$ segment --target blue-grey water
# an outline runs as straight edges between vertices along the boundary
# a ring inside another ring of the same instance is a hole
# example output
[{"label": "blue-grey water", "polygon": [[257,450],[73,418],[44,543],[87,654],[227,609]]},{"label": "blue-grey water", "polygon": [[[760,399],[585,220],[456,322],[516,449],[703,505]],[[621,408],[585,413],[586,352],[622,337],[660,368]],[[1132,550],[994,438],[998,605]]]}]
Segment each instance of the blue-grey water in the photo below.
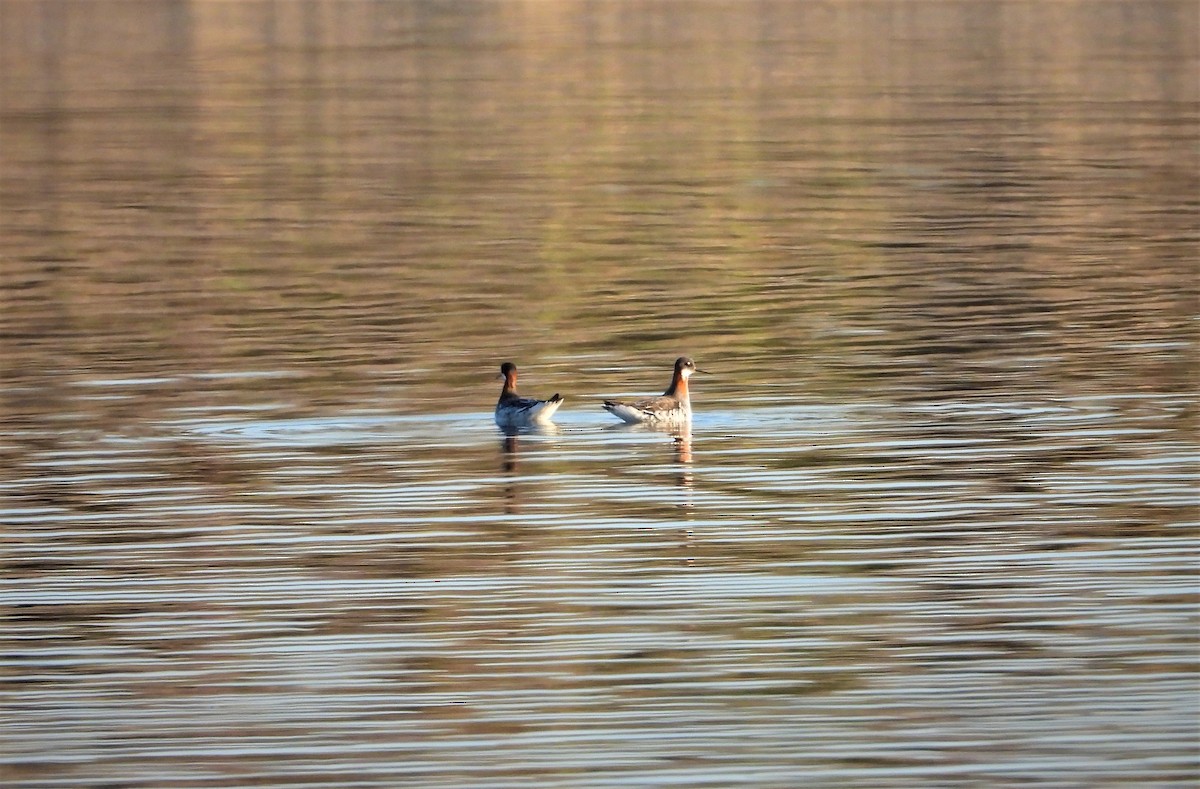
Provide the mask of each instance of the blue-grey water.
[{"label": "blue-grey water", "polygon": [[[0,3],[0,611],[0,782],[9,787],[690,787],[1197,786],[1200,782],[1200,520],[1197,355],[1200,228],[1200,10],[1194,2],[233,3],[149,1]],[[714,373],[693,378],[694,423],[688,431],[625,430],[598,407],[604,398],[660,393],[681,353]],[[505,435],[491,421],[500,362],[517,362],[524,394],[567,397],[554,428]]]}]

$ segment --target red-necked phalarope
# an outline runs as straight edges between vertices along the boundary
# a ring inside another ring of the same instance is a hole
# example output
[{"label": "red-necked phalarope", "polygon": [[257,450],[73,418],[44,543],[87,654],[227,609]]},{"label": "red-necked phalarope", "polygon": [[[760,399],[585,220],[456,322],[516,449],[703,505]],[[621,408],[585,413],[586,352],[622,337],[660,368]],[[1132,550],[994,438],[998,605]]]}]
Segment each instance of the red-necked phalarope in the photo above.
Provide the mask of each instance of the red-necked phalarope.
[{"label": "red-necked phalarope", "polygon": [[517,370],[516,365],[507,361],[501,367],[500,377],[504,378],[504,384],[495,411],[495,420],[500,427],[511,427],[549,422],[554,414],[565,400],[556,392],[548,401],[522,397],[516,392]]},{"label": "red-necked phalarope", "polygon": [[688,379],[693,372],[708,373],[697,368],[693,360],[687,357],[681,357],[676,360],[671,384],[662,396],[643,399],[629,403],[614,401],[605,401],[602,408],[628,423],[676,424],[689,421],[691,417],[691,410],[688,385]]}]

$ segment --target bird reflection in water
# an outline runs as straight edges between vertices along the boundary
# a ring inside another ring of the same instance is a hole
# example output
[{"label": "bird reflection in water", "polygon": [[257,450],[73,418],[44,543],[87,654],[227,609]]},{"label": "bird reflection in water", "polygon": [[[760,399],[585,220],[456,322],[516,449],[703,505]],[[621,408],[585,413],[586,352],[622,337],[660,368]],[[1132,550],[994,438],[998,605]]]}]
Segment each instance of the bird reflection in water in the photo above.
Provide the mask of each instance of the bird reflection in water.
[{"label": "bird reflection in water", "polygon": [[660,433],[671,438],[674,463],[676,467],[676,481],[678,486],[684,490],[686,494],[678,505],[682,508],[689,509],[693,506],[691,494],[694,483],[694,476],[691,468],[692,458],[692,438],[690,422],[680,424],[668,425],[658,425],[651,423],[623,424],[608,426],[606,430],[617,431]]},{"label": "bird reflection in water", "polygon": [[501,468],[506,480],[504,487],[505,513],[510,515],[519,513],[521,509],[522,497],[519,470],[519,459],[522,437],[530,435],[548,435],[560,433],[562,429],[552,423],[520,427],[514,426],[506,426],[501,428],[503,435],[501,441]]},{"label": "bird reflection in water", "polygon": [[[692,440],[690,424],[684,424],[669,431],[673,441],[677,485],[683,491],[679,507],[685,511],[685,517],[690,520],[692,516],[691,511],[694,506],[693,498],[694,478],[692,467]],[[694,547],[692,528],[685,526],[682,533],[683,565],[694,565],[693,551]]]},{"label": "bird reflection in water", "polygon": [[[660,433],[670,438],[675,483],[680,492],[677,505],[683,512],[683,520],[690,521],[693,517],[693,493],[695,481],[692,465],[693,459],[693,447],[690,421],[679,424],[669,425],[656,425],[652,423],[624,424],[611,426],[607,430],[620,431],[634,431]],[[682,565],[694,565],[693,549],[694,545],[692,529],[684,524],[681,530],[681,546],[683,550]]]},{"label": "bird reflection in water", "polygon": [[680,506],[688,508],[693,506],[690,494],[694,483],[694,479],[691,466],[692,460],[692,439],[690,425],[685,425],[671,431],[675,457],[675,461],[678,467],[678,484],[689,493]]}]

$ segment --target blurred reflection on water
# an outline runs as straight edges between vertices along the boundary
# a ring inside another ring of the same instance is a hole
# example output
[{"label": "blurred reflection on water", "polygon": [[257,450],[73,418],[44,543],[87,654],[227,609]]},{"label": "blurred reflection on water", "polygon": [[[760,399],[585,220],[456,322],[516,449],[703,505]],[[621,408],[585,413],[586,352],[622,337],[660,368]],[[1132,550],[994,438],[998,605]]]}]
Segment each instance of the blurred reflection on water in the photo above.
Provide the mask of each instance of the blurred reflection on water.
[{"label": "blurred reflection on water", "polygon": [[[0,3],[0,521],[4,522],[5,700],[0,775],[7,785],[668,786],[1190,785],[1197,780],[1196,407],[1198,9],[1195,3],[195,3]],[[675,356],[687,352],[718,374],[695,383],[696,422],[687,433],[621,429],[597,407],[602,398],[661,391]],[[567,395],[557,429],[504,436],[491,422],[496,364],[517,361],[527,393]]]}]

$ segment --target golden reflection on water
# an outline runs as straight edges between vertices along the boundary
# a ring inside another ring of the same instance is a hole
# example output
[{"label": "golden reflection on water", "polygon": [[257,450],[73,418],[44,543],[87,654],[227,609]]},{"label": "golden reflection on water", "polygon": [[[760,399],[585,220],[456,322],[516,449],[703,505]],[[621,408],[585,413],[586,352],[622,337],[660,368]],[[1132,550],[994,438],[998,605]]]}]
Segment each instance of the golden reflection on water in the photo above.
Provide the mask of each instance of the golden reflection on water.
[{"label": "golden reflection on water", "polygon": [[[880,374],[923,378],[907,386],[1002,387],[1071,367],[1081,379],[1115,367],[1163,388],[1185,385],[1179,354],[1129,353],[1128,342],[1176,342],[1192,309],[1195,186],[1193,44],[1183,35],[1196,16],[1189,3],[1152,3],[1133,16],[1114,3],[1075,12],[1064,6],[915,3],[881,10],[865,4],[756,3],[754,11],[710,5],[680,25],[657,25],[642,5],[618,3],[584,7],[485,3],[456,12],[413,5],[155,3],[148,15],[132,4],[60,7],[19,4],[5,10],[4,172],[8,293],[4,355],[25,375],[38,375],[39,398],[67,398],[78,369],[119,379],[192,372],[294,371],[303,399],[353,405],[369,394],[411,410],[476,407],[471,376],[517,350],[549,374],[581,376],[576,360],[591,357],[611,366],[685,351],[734,364],[743,376],[799,378],[828,396],[844,396]],[[997,371],[990,366],[1031,344],[1038,353]],[[121,51],[98,70],[86,52]],[[119,402],[91,401],[88,410],[122,412]]]},{"label": "golden reflection on water", "polygon": [[[839,786],[1047,783],[1179,785],[1195,780],[1196,310],[1199,10],[1194,2],[996,3],[206,3],[0,3],[0,514],[5,540],[6,700],[0,778],[11,785],[528,785]],[[622,429],[599,409],[602,397],[645,390],[683,352],[721,372],[696,387],[689,430]],[[568,397],[555,428],[504,434],[491,421],[496,365],[512,358],[536,389]]]}]

